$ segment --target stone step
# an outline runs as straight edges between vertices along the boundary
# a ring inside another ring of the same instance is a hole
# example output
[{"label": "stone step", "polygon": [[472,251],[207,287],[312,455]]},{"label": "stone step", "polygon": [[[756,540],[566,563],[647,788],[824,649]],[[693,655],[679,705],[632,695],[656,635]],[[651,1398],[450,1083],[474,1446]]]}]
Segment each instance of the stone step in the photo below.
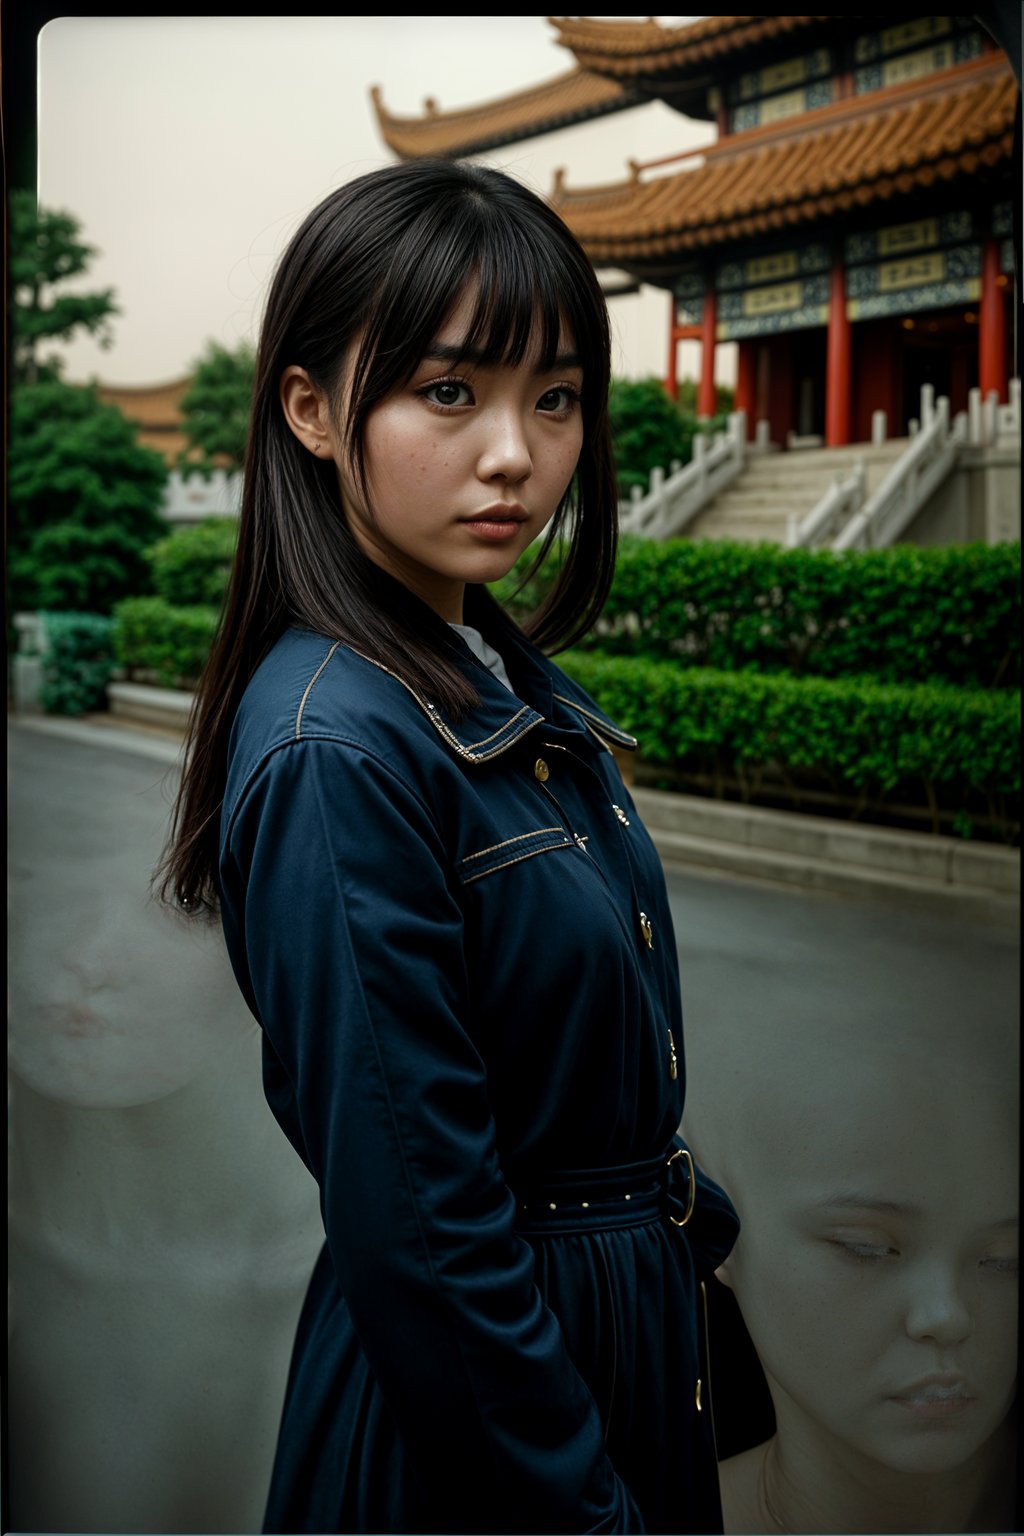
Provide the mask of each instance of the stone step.
[{"label": "stone step", "polygon": [[788,525],[785,518],[766,519],[759,521],[752,518],[741,518],[719,519],[712,513],[704,513],[687,527],[686,536],[694,540],[711,539],[728,540],[740,542],[782,542],[786,539]]},{"label": "stone step", "polygon": [[747,460],[749,471],[756,473],[776,473],[833,472],[834,467],[841,465],[852,466],[858,458],[863,458],[869,467],[874,463],[891,463],[905,451],[912,439],[891,439],[878,446],[867,444],[850,445],[834,449],[802,450],[775,455],[751,454]]},{"label": "stone step", "polygon": [[713,541],[756,544],[761,543],[785,545],[787,538],[787,527],[782,524],[765,524],[756,526],[744,523],[720,525],[715,523],[689,529],[686,536],[694,542]]},{"label": "stone step", "polygon": [[719,494],[709,506],[713,505],[716,510],[727,508],[773,509],[783,512],[807,505],[813,506],[829,488],[829,483],[824,483],[818,488],[799,486],[763,488],[749,486],[744,479]]}]

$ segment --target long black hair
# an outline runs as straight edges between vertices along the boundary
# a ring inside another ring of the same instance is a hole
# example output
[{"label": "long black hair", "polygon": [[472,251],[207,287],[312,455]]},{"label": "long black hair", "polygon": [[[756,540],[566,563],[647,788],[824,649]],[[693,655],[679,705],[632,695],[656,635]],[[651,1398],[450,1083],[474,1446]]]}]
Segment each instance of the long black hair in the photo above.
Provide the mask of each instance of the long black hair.
[{"label": "long black hair", "polygon": [[190,913],[216,911],[219,828],[231,725],[242,693],[262,658],[287,626],[295,624],[352,644],[457,718],[478,701],[471,682],[454,662],[450,631],[429,608],[361,552],[343,514],[334,463],[319,461],[299,443],[286,422],[278,391],[284,369],[299,364],[340,416],[344,359],[354,352],[343,432],[355,474],[367,488],[362,434],[372,409],[408,381],[460,298],[476,295],[464,343],[486,363],[518,364],[540,343],[539,367],[549,369],[567,336],[582,364],[583,446],[574,479],[551,521],[534,570],[557,537],[565,541],[565,558],[549,597],[526,629],[532,640],[550,650],[562,649],[584,634],[600,614],[613,575],[617,530],[617,505],[607,408],[611,344],[605,302],[589,259],[558,215],[531,191],[498,170],[447,161],[420,161],[371,172],[335,190],[306,217],[280,260],[267,298],[258,350],[236,554],[217,636],[197,689],[170,838],[156,877],[161,895]]}]

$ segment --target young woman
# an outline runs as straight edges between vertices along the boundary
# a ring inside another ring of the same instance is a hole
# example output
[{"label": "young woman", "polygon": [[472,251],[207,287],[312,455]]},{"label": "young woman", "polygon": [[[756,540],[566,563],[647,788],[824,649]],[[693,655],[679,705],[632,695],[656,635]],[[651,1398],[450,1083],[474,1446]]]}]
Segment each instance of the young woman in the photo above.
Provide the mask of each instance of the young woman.
[{"label": "young woman", "polygon": [[[594,622],[610,585],[617,508],[606,416],[610,335],[601,291],[580,246],[545,203],[500,172],[444,162],[394,166],[342,186],[307,217],[282,259],[269,295],[261,339],[237,556],[221,631],[200,692],[164,887],[190,913],[218,908],[238,982],[263,1031],[265,1093],[283,1129],[320,1184],[326,1239],[299,1325],[267,1511],[268,1531],[710,1531],[721,1523],[699,1315],[700,1274],[725,1257],[737,1225],[729,1200],[697,1172],[677,1136],[684,1086],[676,953],[660,862],[623,785],[610,747],[635,745],[537,647],[565,646]],[[557,583],[527,639],[485,590],[542,534],[568,545]]]}]

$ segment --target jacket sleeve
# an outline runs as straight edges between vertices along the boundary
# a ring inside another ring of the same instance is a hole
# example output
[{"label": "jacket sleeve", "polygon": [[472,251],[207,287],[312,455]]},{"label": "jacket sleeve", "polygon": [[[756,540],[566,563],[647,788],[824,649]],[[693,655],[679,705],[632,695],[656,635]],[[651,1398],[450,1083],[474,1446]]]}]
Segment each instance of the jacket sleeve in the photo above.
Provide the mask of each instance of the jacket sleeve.
[{"label": "jacket sleeve", "polygon": [[439,830],[421,800],[385,765],[357,747],[310,739],[278,750],[260,770],[228,827],[224,874],[244,884],[244,939],[253,993],[263,1028],[294,1086],[306,1159],[320,1186],[329,1250],[358,1338],[402,1434],[422,1494],[441,1529],[641,1532],[644,1526],[634,1500],[607,1458],[596,1404],[566,1351],[560,1327],[534,1285],[532,1251],[513,1231],[514,1204],[499,1166],[483,1062],[466,1029],[471,1006],[461,912],[449,883]]}]

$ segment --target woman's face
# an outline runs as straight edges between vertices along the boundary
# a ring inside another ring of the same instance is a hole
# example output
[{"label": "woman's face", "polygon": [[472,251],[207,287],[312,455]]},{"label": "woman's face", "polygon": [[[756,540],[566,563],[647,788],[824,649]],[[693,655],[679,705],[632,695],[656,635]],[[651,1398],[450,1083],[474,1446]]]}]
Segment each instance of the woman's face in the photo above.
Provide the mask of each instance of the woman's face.
[{"label": "woman's face", "polygon": [[1017,1181],[1013,1103],[942,1078],[859,1083],[855,1072],[813,1094],[754,1159],[745,1159],[729,1186],[740,1210],[743,1231],[725,1270],[771,1385],[781,1436],[801,1432],[899,1471],[936,1473],[960,1465],[992,1435],[1012,1407],[1015,1385],[1017,1298]]},{"label": "woman's face", "polygon": [[580,399],[584,375],[567,336],[552,369],[539,369],[536,349],[518,366],[482,365],[462,353],[462,342],[473,309],[468,296],[454,309],[408,383],[373,409],[366,422],[364,442],[370,505],[364,499],[338,445],[333,443],[345,509],[353,534],[368,556],[417,594],[447,621],[461,622],[464,584],[491,582],[504,575],[549,522],[571,482],[584,439]]}]

